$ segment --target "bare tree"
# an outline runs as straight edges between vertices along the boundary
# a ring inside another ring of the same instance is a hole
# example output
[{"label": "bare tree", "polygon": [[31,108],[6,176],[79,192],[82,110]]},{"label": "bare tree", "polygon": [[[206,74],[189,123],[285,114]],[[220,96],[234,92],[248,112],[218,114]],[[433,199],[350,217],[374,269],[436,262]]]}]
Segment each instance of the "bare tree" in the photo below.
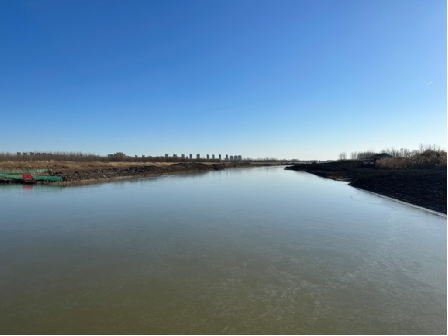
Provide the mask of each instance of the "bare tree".
[{"label": "bare tree", "polygon": [[412,153],[409,149],[405,148],[403,150],[402,156],[403,154],[403,157],[409,157],[413,154]]},{"label": "bare tree", "polygon": [[346,152],[341,152],[339,155],[339,160],[342,161],[347,159],[347,155]]},{"label": "bare tree", "polygon": [[357,160],[362,160],[375,154],[374,151],[375,150],[368,150],[364,152],[358,152],[357,158],[359,159]]},{"label": "bare tree", "polygon": [[394,147],[390,148],[388,148],[381,150],[381,153],[385,153],[395,157],[397,156],[396,153],[396,151]]}]

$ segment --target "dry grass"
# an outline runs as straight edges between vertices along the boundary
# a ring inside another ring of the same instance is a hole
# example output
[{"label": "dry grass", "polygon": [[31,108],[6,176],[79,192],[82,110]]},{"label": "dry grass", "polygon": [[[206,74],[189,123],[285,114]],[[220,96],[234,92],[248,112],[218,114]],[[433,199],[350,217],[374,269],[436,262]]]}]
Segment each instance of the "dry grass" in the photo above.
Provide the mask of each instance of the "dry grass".
[{"label": "dry grass", "polygon": [[376,167],[383,169],[436,169],[447,170],[447,152],[442,150],[427,150],[422,153],[418,154],[408,157],[401,157],[385,158],[380,160],[376,162]]},{"label": "dry grass", "polygon": [[[107,162],[95,161],[89,162],[67,161],[51,161],[0,161],[0,170],[29,169],[52,169],[57,171],[78,170],[90,170],[114,168],[124,168],[132,166],[149,165],[153,165],[161,167],[179,163],[186,163],[184,162]],[[200,162],[203,164],[212,165],[218,162]],[[258,162],[260,163],[251,163],[254,165],[261,165],[267,163]],[[231,162],[227,163],[222,162],[222,164],[232,164]]]},{"label": "dry grass", "polygon": [[[122,153],[116,153],[111,156],[102,156],[91,153],[73,152],[35,152],[26,152],[16,153],[0,152],[0,170],[25,169],[51,169],[55,170],[94,169],[98,169],[116,167],[126,167],[144,165],[148,165],[165,166],[180,163],[198,162],[209,165],[214,164],[233,164],[239,161],[228,161],[217,159],[193,158],[193,159],[177,157],[153,157],[149,156],[143,157],[135,157],[127,156]],[[250,162],[254,164],[272,163],[266,158],[259,162],[255,162],[246,159],[241,162]]]}]

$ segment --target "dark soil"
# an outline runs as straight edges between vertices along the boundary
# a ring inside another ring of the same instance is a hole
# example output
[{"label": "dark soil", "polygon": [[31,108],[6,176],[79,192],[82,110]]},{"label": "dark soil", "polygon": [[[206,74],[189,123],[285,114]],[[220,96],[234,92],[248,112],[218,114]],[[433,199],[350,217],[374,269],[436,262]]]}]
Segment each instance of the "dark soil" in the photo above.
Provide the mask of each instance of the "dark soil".
[{"label": "dark soil", "polygon": [[362,167],[358,161],[343,161],[341,162],[335,162],[319,164],[297,164],[293,166],[286,167],[287,170],[294,170],[305,171],[323,177],[341,181],[349,181],[351,186],[380,194],[442,213],[447,213],[447,170],[418,169],[388,169],[366,168]]},{"label": "dark soil", "polygon": [[181,172],[194,172],[216,170],[224,169],[226,167],[221,164],[206,165],[201,163],[179,163],[166,166],[149,165],[143,166],[142,165],[125,167],[110,167],[112,168],[94,170],[90,169],[77,170],[61,171],[54,171],[54,175],[62,176],[64,182],[75,182],[79,181],[116,178],[121,177],[132,177],[171,174]]}]

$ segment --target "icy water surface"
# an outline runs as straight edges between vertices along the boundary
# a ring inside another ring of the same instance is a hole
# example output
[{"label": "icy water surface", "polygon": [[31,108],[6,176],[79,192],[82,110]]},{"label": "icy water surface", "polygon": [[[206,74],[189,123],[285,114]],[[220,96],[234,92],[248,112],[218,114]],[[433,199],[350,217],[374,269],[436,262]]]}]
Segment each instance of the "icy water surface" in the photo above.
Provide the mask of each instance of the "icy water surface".
[{"label": "icy water surface", "polygon": [[446,218],[352,188],[345,183],[324,179],[302,172],[284,171],[282,167],[269,167],[166,176],[79,187],[44,187],[0,186],[0,333],[139,334],[163,333],[224,334],[336,334],[446,334],[447,301]]}]

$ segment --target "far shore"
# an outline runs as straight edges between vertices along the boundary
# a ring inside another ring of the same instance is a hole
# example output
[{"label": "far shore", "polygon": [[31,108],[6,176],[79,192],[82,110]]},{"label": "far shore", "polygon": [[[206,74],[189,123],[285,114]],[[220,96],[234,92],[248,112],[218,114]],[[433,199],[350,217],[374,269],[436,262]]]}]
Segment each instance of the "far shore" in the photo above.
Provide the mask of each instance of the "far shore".
[{"label": "far shore", "polygon": [[50,175],[57,176],[62,176],[63,182],[49,182],[35,181],[31,180],[27,181],[14,179],[0,179],[0,183],[17,183],[21,184],[25,183],[40,184],[63,185],[71,185],[88,184],[111,181],[119,179],[149,177],[170,174],[178,174],[190,172],[202,172],[227,169],[230,168],[245,168],[267,166],[275,166],[280,165],[280,162],[176,162],[89,162],[64,161],[8,161],[4,162],[0,162],[0,170],[52,169]]}]

